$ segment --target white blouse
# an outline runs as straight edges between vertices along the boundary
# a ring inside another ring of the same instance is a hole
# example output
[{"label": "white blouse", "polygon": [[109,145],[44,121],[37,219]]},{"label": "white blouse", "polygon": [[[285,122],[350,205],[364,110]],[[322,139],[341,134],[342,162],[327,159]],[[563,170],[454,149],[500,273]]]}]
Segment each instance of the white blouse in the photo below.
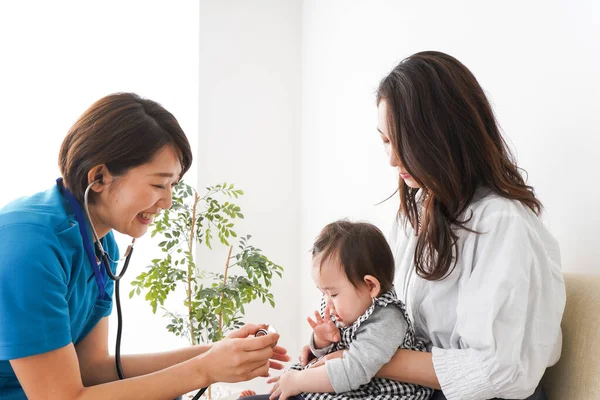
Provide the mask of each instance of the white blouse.
[{"label": "white blouse", "polygon": [[509,200],[492,193],[480,191],[464,215],[473,217],[465,226],[481,234],[458,229],[458,261],[453,272],[442,281],[427,281],[416,274],[413,262],[417,236],[410,225],[396,220],[389,240],[396,259],[396,273],[395,286],[400,299],[404,300],[419,337],[429,343],[432,353],[434,368],[444,394],[448,400],[483,400],[497,397],[524,399],[533,393],[547,367],[556,363],[560,357],[562,340],[560,325],[566,299],[565,288],[560,266],[560,253],[558,243],[531,210],[517,201]]}]

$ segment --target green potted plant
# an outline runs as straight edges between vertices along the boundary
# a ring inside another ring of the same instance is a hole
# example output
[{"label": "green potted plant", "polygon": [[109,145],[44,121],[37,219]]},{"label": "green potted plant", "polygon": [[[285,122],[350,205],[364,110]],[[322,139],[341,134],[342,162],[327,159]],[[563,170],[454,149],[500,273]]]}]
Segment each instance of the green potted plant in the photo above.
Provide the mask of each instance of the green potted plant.
[{"label": "green potted plant", "polygon": [[[164,257],[152,260],[152,264],[133,281],[130,296],[144,294],[154,314],[160,304],[170,321],[166,328],[176,335],[188,338],[190,344],[207,343],[220,340],[226,331],[240,327],[245,313],[244,306],[258,299],[275,307],[275,301],[270,289],[274,275],[282,276],[283,268],[267,258],[260,249],[250,244],[250,235],[238,237],[234,229],[234,220],[244,218],[240,207],[230,201],[243,195],[243,191],[235,188],[233,184],[225,183],[207,187],[204,195],[200,196],[196,190],[182,181],[173,190],[173,205],[153,222],[151,236],[160,235],[164,240],[159,243]],[[208,272],[198,267],[194,256],[196,244],[204,244],[211,250],[215,234],[221,244],[230,246],[222,273]],[[170,311],[164,308],[164,302],[171,294],[185,289],[185,299],[181,310]]]}]

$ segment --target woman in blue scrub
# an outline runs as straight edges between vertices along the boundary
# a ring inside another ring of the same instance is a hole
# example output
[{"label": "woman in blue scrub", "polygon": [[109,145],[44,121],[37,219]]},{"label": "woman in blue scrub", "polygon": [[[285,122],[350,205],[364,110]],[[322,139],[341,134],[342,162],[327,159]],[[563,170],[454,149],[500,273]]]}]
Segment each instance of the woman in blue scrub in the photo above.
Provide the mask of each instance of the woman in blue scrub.
[{"label": "woman in blue scrub", "polygon": [[[60,149],[59,162],[62,177],[49,190],[16,200],[0,210],[0,399],[170,399],[216,382],[237,382],[268,375],[269,368],[283,368],[276,360],[287,361],[285,349],[275,345],[278,334],[252,337],[260,327],[248,324],[216,344],[195,346],[164,353],[121,356],[123,380],[119,380],[114,357],[108,353],[108,316],[111,312],[114,283],[103,266],[107,262],[114,275],[120,256],[111,230],[137,238],[145,234],[154,217],[171,206],[172,188],[191,166],[192,154],[188,141],[174,116],[157,103],[130,93],[119,93],[102,98],[90,107],[71,128]],[[89,214],[85,210],[86,196]]]}]

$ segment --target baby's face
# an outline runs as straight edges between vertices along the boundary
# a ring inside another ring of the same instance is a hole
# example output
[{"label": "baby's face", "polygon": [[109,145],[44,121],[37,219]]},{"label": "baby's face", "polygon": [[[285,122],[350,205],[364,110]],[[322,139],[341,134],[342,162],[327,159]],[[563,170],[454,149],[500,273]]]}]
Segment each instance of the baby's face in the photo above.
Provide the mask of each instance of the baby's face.
[{"label": "baby's face", "polygon": [[365,312],[372,303],[371,295],[366,287],[359,289],[352,285],[346,276],[342,267],[335,256],[331,257],[321,264],[321,257],[318,256],[313,259],[312,277],[317,287],[325,296],[326,302],[330,305],[332,315],[345,326],[351,325],[355,321]]}]

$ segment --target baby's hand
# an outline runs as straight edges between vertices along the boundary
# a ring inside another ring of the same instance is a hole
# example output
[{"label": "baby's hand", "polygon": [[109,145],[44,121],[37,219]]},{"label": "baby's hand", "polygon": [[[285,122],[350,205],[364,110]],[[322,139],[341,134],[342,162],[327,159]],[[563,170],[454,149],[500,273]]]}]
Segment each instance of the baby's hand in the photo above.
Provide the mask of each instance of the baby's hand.
[{"label": "baby's hand", "polygon": [[330,308],[326,306],[324,314],[324,318],[322,318],[319,312],[315,310],[315,317],[316,321],[314,321],[309,317],[306,318],[313,331],[316,348],[323,348],[333,342],[338,342],[340,339],[340,332],[331,319]]}]

